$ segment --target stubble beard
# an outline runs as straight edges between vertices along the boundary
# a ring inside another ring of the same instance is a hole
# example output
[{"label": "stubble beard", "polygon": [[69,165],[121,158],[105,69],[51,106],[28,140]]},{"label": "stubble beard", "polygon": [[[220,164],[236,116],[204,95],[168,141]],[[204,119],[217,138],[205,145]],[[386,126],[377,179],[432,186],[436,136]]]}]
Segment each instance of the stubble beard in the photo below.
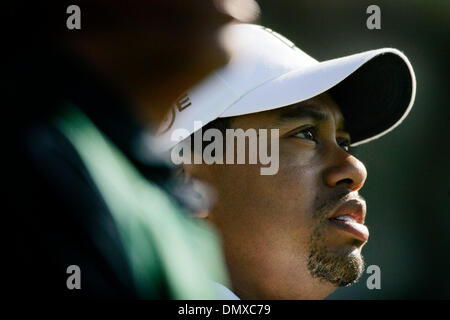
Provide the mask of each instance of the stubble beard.
[{"label": "stubble beard", "polygon": [[[325,221],[321,220],[311,233],[309,251],[310,249],[307,266],[309,271],[313,278],[328,282],[338,287],[348,286],[358,281],[364,270],[364,259],[360,251],[361,250],[342,250],[330,249],[323,240],[324,239],[323,235],[326,230]],[[361,243],[357,240],[355,240],[355,245],[360,245]]]}]

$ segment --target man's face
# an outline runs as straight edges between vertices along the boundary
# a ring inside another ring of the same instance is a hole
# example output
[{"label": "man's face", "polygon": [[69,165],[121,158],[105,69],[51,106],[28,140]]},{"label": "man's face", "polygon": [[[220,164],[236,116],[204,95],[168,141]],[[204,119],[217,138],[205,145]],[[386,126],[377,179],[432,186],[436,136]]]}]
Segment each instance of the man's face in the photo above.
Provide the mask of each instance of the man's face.
[{"label": "man's face", "polygon": [[348,223],[329,218],[338,215],[348,215],[363,223],[365,212],[365,201],[357,194],[366,179],[366,170],[363,164],[346,151],[350,138],[343,126],[343,117],[338,107],[327,93],[296,105],[269,111],[241,116],[233,118],[230,128],[279,129],[279,170],[276,175],[268,176],[260,175],[260,165],[200,165],[193,169],[192,174],[212,185],[217,194],[217,202],[207,218],[218,228],[223,238],[226,257],[234,290],[242,299],[320,299],[325,297],[337,287],[353,283],[363,272],[363,261],[361,250],[367,239],[367,229],[362,223]]}]

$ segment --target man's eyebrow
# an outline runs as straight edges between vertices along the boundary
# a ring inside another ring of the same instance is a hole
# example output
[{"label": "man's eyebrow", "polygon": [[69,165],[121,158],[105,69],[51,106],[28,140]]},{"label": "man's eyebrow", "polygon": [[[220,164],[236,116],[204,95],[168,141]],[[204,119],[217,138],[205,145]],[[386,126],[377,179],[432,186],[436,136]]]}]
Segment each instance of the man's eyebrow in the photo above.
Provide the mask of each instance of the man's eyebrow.
[{"label": "man's eyebrow", "polygon": [[293,106],[286,108],[284,108],[278,116],[276,120],[276,124],[283,124],[287,122],[292,122],[292,121],[304,118],[310,118],[319,122],[323,122],[328,120],[329,116],[326,112],[319,108],[316,108],[312,106],[304,105],[296,105],[298,106]]}]

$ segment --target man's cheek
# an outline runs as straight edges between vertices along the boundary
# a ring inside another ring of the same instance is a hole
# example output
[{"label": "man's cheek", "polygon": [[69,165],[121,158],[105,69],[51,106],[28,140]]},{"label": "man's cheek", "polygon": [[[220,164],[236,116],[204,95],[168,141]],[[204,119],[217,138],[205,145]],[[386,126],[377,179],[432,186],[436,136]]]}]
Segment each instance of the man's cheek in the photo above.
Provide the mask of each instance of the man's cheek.
[{"label": "man's cheek", "polygon": [[280,168],[284,162],[289,166],[295,165],[298,166],[304,166],[316,161],[317,154],[316,150],[312,147],[308,145],[303,145],[302,142],[295,140],[295,138],[281,138],[279,144],[279,150]]}]

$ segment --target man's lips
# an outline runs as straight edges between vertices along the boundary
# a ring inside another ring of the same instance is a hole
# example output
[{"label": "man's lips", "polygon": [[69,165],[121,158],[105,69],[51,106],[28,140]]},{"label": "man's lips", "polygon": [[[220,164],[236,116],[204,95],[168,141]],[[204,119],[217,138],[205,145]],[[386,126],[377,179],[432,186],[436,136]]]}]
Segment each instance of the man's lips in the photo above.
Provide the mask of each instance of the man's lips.
[{"label": "man's lips", "polygon": [[328,219],[331,224],[352,235],[359,240],[366,242],[369,237],[369,233],[368,228],[364,224],[365,217],[366,213],[366,209],[365,202],[357,199],[353,199],[345,202],[334,211]]}]

